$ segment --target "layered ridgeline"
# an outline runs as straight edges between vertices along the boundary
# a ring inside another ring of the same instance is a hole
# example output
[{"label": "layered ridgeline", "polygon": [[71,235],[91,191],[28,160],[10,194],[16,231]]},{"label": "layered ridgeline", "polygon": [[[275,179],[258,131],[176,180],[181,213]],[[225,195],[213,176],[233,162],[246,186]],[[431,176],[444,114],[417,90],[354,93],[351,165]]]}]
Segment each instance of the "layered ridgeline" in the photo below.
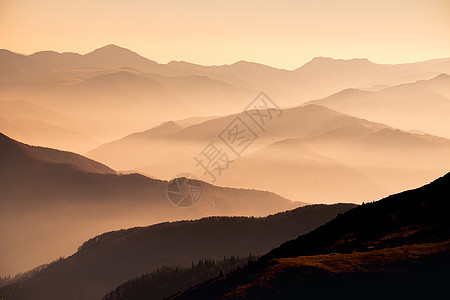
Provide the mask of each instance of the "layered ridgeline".
[{"label": "layered ridgeline", "polygon": [[294,92],[293,97],[298,98],[302,95],[306,99],[322,97],[349,87],[362,87],[366,88],[384,85],[391,85],[423,79],[428,79],[441,73],[450,73],[450,59],[446,58],[406,64],[390,65],[377,64],[365,59],[354,59],[346,60],[323,57],[317,57],[300,67],[292,71],[279,69],[256,63],[241,61],[230,65],[216,66],[204,66],[183,62],[173,61],[167,64],[159,64],[132,51],[115,45],[108,45],[84,55],[73,53],[59,53],[51,51],[43,51],[28,55],[22,55],[6,50],[0,50],[0,63],[4,70],[0,79],[4,81],[15,82],[32,82],[38,80],[59,80],[76,78],[89,79],[121,68],[125,70],[145,74],[158,74],[163,81],[164,76],[169,76],[180,82],[188,76],[200,76],[208,80],[219,80],[229,85],[235,86],[254,87],[257,91],[266,88],[273,90],[282,90]]},{"label": "layered ridgeline", "polygon": [[294,208],[301,205],[269,192],[218,187],[199,181],[191,181],[202,192],[197,205],[181,208],[172,204],[167,196],[168,182],[153,179],[137,174],[121,175],[104,165],[73,153],[26,145],[0,134],[0,235],[2,239],[0,246],[0,270],[3,276],[26,270],[59,257],[73,253],[84,240],[99,233],[124,228],[147,225],[165,221],[196,218],[214,215],[262,216]]},{"label": "layered ridgeline", "polygon": [[367,298],[371,299],[390,298],[443,298],[447,293],[448,269],[450,265],[450,221],[448,217],[450,190],[450,172],[448,174],[423,187],[391,196],[376,202],[368,203],[350,210],[315,230],[283,244],[262,257],[256,262],[242,269],[230,273],[225,276],[217,277],[174,296],[169,299],[297,299],[301,297],[320,299],[341,298]]},{"label": "layered ridgeline", "polygon": [[372,120],[376,120],[404,130],[414,130],[445,137],[450,139],[450,122],[448,121],[450,113],[450,75],[446,74],[442,74],[430,80],[422,80],[411,83],[398,85],[376,91],[370,91],[354,89],[347,89],[340,92],[319,100],[310,101],[306,104],[311,104],[322,105],[343,112]]},{"label": "layered ridgeline", "polygon": [[[267,252],[285,241],[312,230],[334,218],[337,215],[357,206],[353,204],[336,204],[334,205],[317,205],[307,206],[262,218],[234,217],[211,217],[193,221],[172,222],[105,233],[86,241],[74,255],[57,261],[22,279],[1,289],[0,295],[6,299],[99,299],[107,293],[126,281],[146,273],[151,275],[155,269],[165,266],[181,266],[180,272],[169,272],[169,276],[178,274],[180,280],[186,280],[181,271],[192,266],[192,262],[208,259],[222,260],[224,256],[246,256],[250,253],[258,255]],[[186,286],[180,282],[178,287],[172,283],[164,296],[168,296]],[[200,279],[212,274],[199,272]],[[199,283],[198,279],[192,278],[188,282],[194,284]],[[144,276],[145,280],[152,284],[148,277]],[[155,291],[155,295],[164,291]],[[226,267],[224,272],[232,267]],[[216,272],[213,276],[220,275]],[[143,294],[148,291],[143,289]]]},{"label": "layered ridgeline", "polygon": [[[220,115],[229,114],[243,109],[263,89],[283,107],[301,104],[305,101],[322,98],[347,88],[368,88],[372,89],[431,78],[443,73],[450,73],[450,60],[446,58],[408,64],[390,65],[375,64],[365,59],[343,60],[319,57],[294,70],[282,70],[260,64],[242,61],[230,65],[216,66],[204,66],[183,62],[171,62],[167,64],[159,64],[132,51],[113,45],[108,45],[85,55],[44,51],[28,55],[17,54],[7,50],[0,50],[0,96],[3,101],[14,101],[8,104],[12,110],[21,112],[13,115],[0,110],[0,117],[7,122],[0,122],[0,131],[33,144],[37,133],[41,133],[40,144],[60,149],[83,152],[96,146],[96,141],[105,142],[135,131],[142,130],[169,119],[191,117],[195,115]],[[75,120],[82,118],[83,122],[62,122],[57,118],[45,118],[48,110]],[[38,108],[35,114],[28,114],[24,102]]]},{"label": "layered ridgeline", "polygon": [[[233,161],[217,180],[220,185],[261,189],[268,189],[290,199],[320,203],[351,202],[360,203],[419,186],[444,174],[450,167],[450,140],[429,135],[401,131],[386,125],[357,118],[319,105],[309,105],[282,110],[281,116],[274,112],[270,120],[265,110],[259,110],[261,114],[266,115],[264,131],[257,127],[245,112],[222,117],[218,117],[188,126],[181,126],[174,122],[167,122],[153,129],[129,135],[121,139],[103,145],[88,153],[89,157],[105,163],[119,170],[135,169],[159,178],[169,178],[175,174],[188,170],[204,180],[212,180],[209,175],[205,176],[202,167],[196,167],[194,156],[205,160],[200,153],[213,141],[215,146],[228,154]],[[219,136],[223,131],[229,129],[234,119],[239,117],[258,137],[238,158]]]}]

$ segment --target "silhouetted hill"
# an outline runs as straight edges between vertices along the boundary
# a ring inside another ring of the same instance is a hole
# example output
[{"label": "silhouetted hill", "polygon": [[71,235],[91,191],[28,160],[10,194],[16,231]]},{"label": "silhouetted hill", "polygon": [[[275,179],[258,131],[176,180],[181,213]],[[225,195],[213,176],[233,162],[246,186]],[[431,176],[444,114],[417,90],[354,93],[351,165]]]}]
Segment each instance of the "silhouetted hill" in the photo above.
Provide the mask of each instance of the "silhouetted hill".
[{"label": "silhouetted hill", "polygon": [[342,213],[356,206],[353,204],[337,204],[333,205],[312,205],[262,218],[234,217],[211,217],[193,221],[185,221],[159,224],[147,227],[141,227],[105,233],[95,237],[84,243],[74,255],[51,264],[36,275],[3,288],[0,293],[7,299],[60,299],[97,299],[127,280],[166,265],[173,266],[179,265],[187,267],[194,261],[206,258],[221,259],[225,256],[234,255],[246,256],[250,253],[257,254],[264,253],[286,240],[307,232],[335,217],[338,213]]},{"label": "silhouetted hill", "polygon": [[113,170],[101,164],[76,154],[45,148],[28,146],[0,134],[0,233],[2,237],[0,263],[2,275],[13,274],[52,260],[62,255],[73,253],[82,241],[100,232],[141,225],[153,224],[157,222],[204,217],[214,215],[246,215],[263,216],[299,206],[303,203],[295,203],[270,192],[217,187],[200,181],[192,181],[202,192],[197,204],[191,207],[180,208],[172,204],[167,197],[167,182],[153,179],[137,174],[119,175]]},{"label": "silhouetted hill", "polygon": [[216,278],[172,298],[176,299],[262,299],[310,297],[325,299],[330,297],[345,298],[367,297],[374,300],[380,297],[441,297],[446,294],[446,284],[448,268],[450,264],[450,221],[448,216],[450,189],[450,172],[448,174],[423,187],[390,196],[379,201],[362,205],[339,215],[328,223],[309,233],[287,242],[265,255],[255,263],[241,270],[234,272],[223,278]]}]

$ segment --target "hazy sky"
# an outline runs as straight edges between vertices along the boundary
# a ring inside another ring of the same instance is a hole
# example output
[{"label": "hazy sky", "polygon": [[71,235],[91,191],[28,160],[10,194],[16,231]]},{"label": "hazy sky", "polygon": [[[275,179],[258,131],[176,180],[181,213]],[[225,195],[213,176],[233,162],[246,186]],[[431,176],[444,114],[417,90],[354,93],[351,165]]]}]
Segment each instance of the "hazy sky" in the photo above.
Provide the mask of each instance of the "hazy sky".
[{"label": "hazy sky", "polygon": [[116,0],[0,0],[0,47],[27,54],[42,50],[69,51],[86,53],[107,44],[113,43],[133,50],[147,57],[162,63],[172,60],[183,60],[203,64],[223,64],[243,60],[254,61],[285,68],[296,68],[315,56],[328,56],[339,58],[366,57],[378,63],[398,63],[450,56],[450,0],[381,0],[373,1],[351,0],[316,0],[312,1],[284,0],[271,1],[261,0],[190,0],[165,0],[161,1],[141,0],[120,1]]}]

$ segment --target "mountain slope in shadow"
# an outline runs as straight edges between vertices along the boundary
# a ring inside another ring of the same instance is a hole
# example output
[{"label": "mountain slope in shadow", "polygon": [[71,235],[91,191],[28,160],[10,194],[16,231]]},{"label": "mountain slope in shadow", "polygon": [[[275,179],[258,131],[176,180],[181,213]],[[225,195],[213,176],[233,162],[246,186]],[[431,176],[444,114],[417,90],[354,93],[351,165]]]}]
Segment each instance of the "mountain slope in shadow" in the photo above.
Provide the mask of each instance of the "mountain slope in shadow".
[{"label": "mountain slope in shadow", "polygon": [[160,300],[190,287],[208,280],[221,274],[227,273],[243,266],[255,260],[257,256],[251,255],[244,257],[232,255],[221,260],[209,259],[202,259],[192,263],[190,267],[174,266],[166,266],[132,279],[122,284],[113,291],[110,292],[101,299],[105,300]]},{"label": "mountain slope in shadow", "polygon": [[298,207],[303,203],[296,203],[269,192],[218,187],[199,181],[192,181],[201,191],[201,195],[196,205],[184,208],[176,207],[167,197],[168,182],[152,179],[138,174],[120,175],[106,166],[76,154],[46,148],[29,146],[15,141],[4,135],[0,135],[0,233],[3,241],[0,245],[0,268],[3,275],[14,273],[74,252],[80,243],[90,237],[101,232],[141,225],[147,225],[165,221],[196,218],[214,215],[236,215],[261,216]]},{"label": "mountain slope in shadow", "polygon": [[32,160],[39,161],[45,163],[51,163],[69,165],[77,170],[91,173],[108,174],[116,174],[116,172],[107,166],[82,156],[74,153],[36,146],[32,146],[18,142],[1,133],[0,134],[0,155],[4,161],[2,164],[3,169],[8,168],[8,172],[12,172],[14,168],[21,169],[21,171],[26,168],[26,164]]},{"label": "mountain slope in shadow", "polygon": [[188,290],[170,299],[261,299],[310,297],[325,299],[331,297],[358,298],[362,295],[371,299],[382,297],[416,297],[420,296],[441,297],[447,293],[446,288],[447,274],[450,263],[450,222],[448,216],[450,189],[450,172],[448,174],[423,187],[394,195],[373,203],[368,203],[350,210],[315,230],[283,244],[262,257],[255,263],[243,269],[233,272],[222,278],[216,278]]},{"label": "mountain slope in shadow", "polygon": [[314,229],[337,215],[356,206],[353,204],[337,204],[333,205],[312,205],[262,218],[232,217],[211,217],[198,220],[159,224],[147,227],[140,227],[105,233],[95,237],[84,243],[74,255],[51,264],[36,274],[0,290],[0,294],[7,299],[67,299],[98,299],[124,281],[155,269],[164,265],[173,265],[190,266],[192,261],[207,258],[221,259],[225,256],[234,255],[246,256],[250,253],[257,254],[263,253],[278,245],[283,241]]}]

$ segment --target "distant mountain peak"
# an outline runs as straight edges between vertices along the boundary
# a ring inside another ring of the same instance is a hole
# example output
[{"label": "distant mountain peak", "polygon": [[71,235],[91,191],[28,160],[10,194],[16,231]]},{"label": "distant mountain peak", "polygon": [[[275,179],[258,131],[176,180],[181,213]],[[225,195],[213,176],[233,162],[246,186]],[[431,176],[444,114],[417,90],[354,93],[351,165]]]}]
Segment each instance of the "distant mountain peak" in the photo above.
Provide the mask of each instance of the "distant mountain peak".
[{"label": "distant mountain peak", "polygon": [[52,50],[41,50],[43,51],[38,51],[30,55],[57,55],[61,54],[57,52]]},{"label": "distant mountain peak", "polygon": [[450,75],[445,73],[442,73],[438,75],[433,79],[446,79],[450,78]]},{"label": "distant mountain peak", "polygon": [[369,59],[365,58],[360,58],[342,59],[335,59],[337,58],[318,56],[320,57],[314,57],[311,61],[311,62],[328,61],[326,62],[335,61],[344,61],[351,62],[349,61],[367,62],[371,62]]},{"label": "distant mountain peak", "polygon": [[133,138],[134,139],[147,138],[152,136],[161,135],[173,134],[183,129],[184,128],[177,123],[173,121],[168,121],[163,123],[162,123],[148,130],[141,132],[131,134],[124,138],[125,139]]},{"label": "distant mountain peak", "polygon": [[36,58],[52,59],[56,59],[64,57],[68,58],[66,57],[78,58],[83,56],[79,54],[72,52],[58,52],[49,50],[46,50],[42,51],[38,51],[28,56],[32,58]]},{"label": "distant mountain peak", "polygon": [[337,59],[330,57],[314,57],[314,58],[296,70],[299,70],[314,67],[312,68],[321,67],[333,66],[352,65],[373,65],[375,64],[366,58],[362,58],[342,59]]},{"label": "distant mountain peak", "polygon": [[119,68],[122,67],[130,67],[138,70],[142,72],[155,72],[155,67],[158,67],[158,63],[154,61],[142,56],[137,53],[130,50],[113,44],[109,44],[84,55],[83,57],[89,62],[93,65],[110,68],[113,67]]},{"label": "distant mountain peak", "polygon": [[314,57],[311,61],[330,61],[335,60],[335,59],[331,57],[327,57],[319,56],[318,57]]},{"label": "distant mountain peak", "polygon": [[202,66],[202,65],[189,62],[182,60],[172,60],[168,63],[166,64],[169,66],[183,65],[198,66]]},{"label": "distant mountain peak", "polygon": [[113,44],[109,44],[102,47],[96,49],[93,51],[117,51],[117,50],[121,51],[125,51],[134,52],[126,48]]},{"label": "distant mountain peak", "polygon": [[112,44],[110,44],[105,46],[98,48],[91,52],[86,54],[85,56],[100,55],[131,55],[140,56],[139,54],[129,49]]},{"label": "distant mountain peak", "polygon": [[17,56],[26,56],[24,55],[23,54],[14,52],[7,49],[0,49],[0,55],[4,55]]},{"label": "distant mountain peak", "polygon": [[158,126],[157,127],[157,128],[162,127],[171,127],[175,126],[180,127],[176,122],[171,120],[172,121],[169,121],[165,122]]},{"label": "distant mountain peak", "polygon": [[267,65],[260,63],[249,61],[241,60],[227,66],[236,67],[252,68],[269,69],[276,70],[280,70],[280,69]]},{"label": "distant mountain peak", "polygon": [[230,65],[237,65],[252,64],[259,64],[257,63],[244,60],[240,60]]}]

